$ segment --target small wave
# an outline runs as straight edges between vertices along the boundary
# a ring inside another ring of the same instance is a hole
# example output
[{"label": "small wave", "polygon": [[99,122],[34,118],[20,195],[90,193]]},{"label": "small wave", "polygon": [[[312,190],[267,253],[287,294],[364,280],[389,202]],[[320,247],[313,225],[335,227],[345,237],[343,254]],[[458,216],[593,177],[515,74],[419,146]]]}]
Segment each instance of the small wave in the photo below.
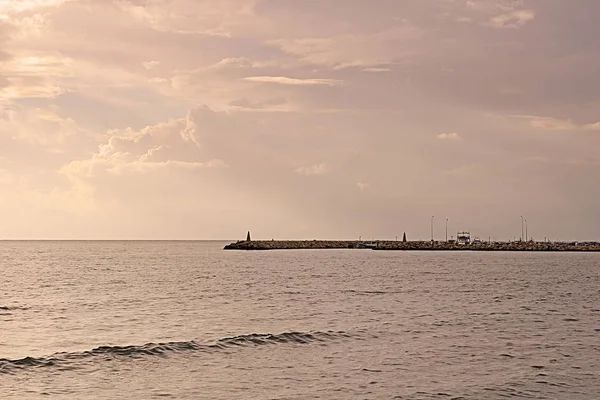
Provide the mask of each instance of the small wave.
[{"label": "small wave", "polygon": [[370,290],[363,290],[347,289],[345,290],[341,290],[342,293],[350,293],[360,295],[376,295],[395,294],[400,294],[403,292],[399,291],[392,291]]},{"label": "small wave", "polygon": [[289,332],[278,334],[257,334],[243,335],[227,338],[223,338],[217,341],[217,345],[238,345],[251,344],[262,345],[274,343],[291,343],[306,344],[312,342],[320,342],[333,339],[340,336],[347,335],[345,332],[331,332],[315,332],[311,333],[297,332]]},{"label": "small wave", "polygon": [[0,306],[0,311],[8,311],[21,310],[25,310],[29,309],[29,307],[21,306]]},{"label": "small wave", "polygon": [[25,368],[36,367],[49,367],[58,365],[72,369],[76,369],[78,365],[72,365],[79,360],[100,357],[110,359],[118,357],[127,358],[135,358],[153,356],[164,356],[170,353],[191,352],[202,352],[209,353],[242,346],[249,346],[283,344],[309,344],[315,342],[324,342],[352,336],[344,331],[329,331],[327,332],[286,332],[278,334],[260,334],[256,333],[222,338],[210,343],[203,344],[193,341],[158,343],[149,343],[142,345],[116,346],[101,346],[88,351],[66,353],[68,352],[57,353],[48,357],[27,357],[19,359],[6,359],[0,358],[0,374],[13,374]]}]

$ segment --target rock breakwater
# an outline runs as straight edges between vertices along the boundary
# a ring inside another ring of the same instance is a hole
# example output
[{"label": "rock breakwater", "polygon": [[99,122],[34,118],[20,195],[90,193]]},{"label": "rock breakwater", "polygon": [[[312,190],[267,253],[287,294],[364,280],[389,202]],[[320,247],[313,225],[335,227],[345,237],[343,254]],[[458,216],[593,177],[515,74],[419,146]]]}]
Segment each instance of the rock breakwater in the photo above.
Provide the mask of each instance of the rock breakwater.
[{"label": "rock breakwater", "polygon": [[575,251],[580,252],[600,252],[600,243],[591,242],[585,243],[562,243],[540,242],[487,242],[481,243],[461,244],[442,242],[434,242],[426,241],[401,243],[403,242],[381,241],[374,250],[420,250],[461,251],[549,251],[554,252],[567,251],[571,252]]},{"label": "rock breakwater", "polygon": [[241,241],[229,244],[223,249],[230,250],[276,250],[311,249],[340,249],[355,248],[352,244],[357,242],[345,241],[326,241],[322,240],[286,241],[272,240],[270,241]]},{"label": "rock breakwater", "polygon": [[359,241],[307,240],[302,241],[296,240],[284,241],[273,240],[269,241],[240,241],[224,246],[225,250],[289,250],[312,249],[363,249],[409,251],[522,251],[555,252],[600,252],[600,242],[577,242],[567,243],[545,242],[490,242],[460,245],[455,243],[423,241],[411,241],[407,242],[395,241],[385,241],[363,242]]}]

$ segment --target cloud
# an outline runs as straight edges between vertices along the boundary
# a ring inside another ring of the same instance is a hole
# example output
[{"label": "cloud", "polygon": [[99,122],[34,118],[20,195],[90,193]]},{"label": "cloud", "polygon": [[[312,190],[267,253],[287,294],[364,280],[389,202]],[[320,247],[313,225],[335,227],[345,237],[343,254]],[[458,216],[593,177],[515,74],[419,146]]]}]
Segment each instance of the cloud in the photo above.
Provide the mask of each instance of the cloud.
[{"label": "cloud", "polygon": [[13,140],[38,147],[44,151],[57,153],[69,151],[70,146],[83,146],[87,143],[95,143],[92,135],[76,123],[74,119],[62,116],[60,108],[56,107],[37,108],[29,109],[24,106],[16,104],[0,106],[0,133],[4,133]]},{"label": "cloud", "polygon": [[64,83],[68,78],[72,76],[72,59],[66,57],[51,55],[37,55],[35,56],[18,56],[8,60],[3,66],[3,73],[8,84],[4,87],[0,89],[0,98],[10,99],[27,98],[53,98],[70,90]]},{"label": "cloud", "polygon": [[390,68],[372,67],[369,68],[365,68],[361,71],[366,72],[378,73],[381,72],[389,72],[393,70]]},{"label": "cloud", "polygon": [[529,126],[538,130],[555,131],[595,131],[600,130],[600,122],[580,125],[576,124],[572,119],[563,119],[551,117],[521,115],[517,115],[512,118],[522,119],[527,121]]},{"label": "cloud", "polygon": [[454,132],[449,132],[451,133],[441,133],[436,136],[438,139],[443,140],[461,140],[462,138],[459,134]]},{"label": "cloud", "polygon": [[515,28],[523,26],[528,22],[533,20],[535,17],[535,12],[532,10],[517,10],[509,13],[497,15],[490,19],[490,26],[497,28]]},{"label": "cloud", "polygon": [[189,170],[226,167],[226,164],[221,160],[212,160],[205,162],[195,162],[171,160],[163,161],[149,161],[153,154],[160,151],[160,148],[154,148],[137,158],[129,154],[117,153],[98,155],[92,159],[80,161],[74,161],[60,169],[60,172],[70,177],[87,178],[93,178],[104,172],[117,175],[130,174],[145,174],[152,173],[160,169],[174,169],[176,168]]},{"label": "cloud", "polygon": [[306,62],[318,65],[340,68],[360,66],[368,67],[395,62],[415,53],[418,49],[414,44],[422,37],[423,33],[421,29],[407,24],[371,34],[353,34],[341,35],[324,38],[314,37],[310,38],[273,40],[270,43],[291,55],[299,57]]},{"label": "cloud", "polygon": [[162,77],[154,77],[150,79],[149,82],[155,84],[167,84],[171,82],[169,79]]},{"label": "cloud", "polygon": [[448,170],[444,171],[444,175],[454,176],[455,177],[459,177],[468,176],[473,174],[480,170],[482,168],[481,165],[477,164],[466,164],[468,165],[464,165]]},{"label": "cloud", "polygon": [[252,101],[244,97],[230,102],[230,106],[234,107],[234,109],[239,110],[265,111],[272,112],[280,111],[283,112],[291,112],[295,110],[289,108],[287,104],[286,99],[281,97],[276,97],[268,99],[257,101]]},{"label": "cloud", "polygon": [[295,170],[298,174],[306,176],[324,175],[330,171],[330,167],[326,164],[325,163],[321,163],[319,164],[314,165],[307,167],[302,167],[298,168]]},{"label": "cloud", "polygon": [[592,131],[600,131],[600,122],[596,122],[598,123],[587,124],[582,127],[583,130]]},{"label": "cloud", "polygon": [[139,21],[149,24],[154,29],[161,32],[227,37],[232,36],[238,29],[244,19],[254,19],[254,11],[257,1],[253,0],[207,0],[199,2],[194,0],[157,0],[150,2],[143,0],[118,0],[117,4],[121,9]]},{"label": "cloud", "polygon": [[0,15],[3,14],[21,13],[22,12],[34,9],[40,9],[48,7],[54,7],[59,6],[69,1],[77,1],[75,0],[3,0],[0,4]]},{"label": "cloud", "polygon": [[550,160],[550,158],[546,156],[542,155],[537,155],[539,156],[531,156],[526,158],[527,161],[538,162],[542,163],[543,162],[549,162]]},{"label": "cloud", "polygon": [[217,63],[210,66],[208,69],[219,69],[236,68],[243,69],[256,67],[262,65],[246,57],[226,57],[221,60]]},{"label": "cloud", "polygon": [[[246,58],[225,58],[208,66],[191,70],[176,71],[175,75],[170,76],[168,85],[161,84],[160,91],[166,95],[194,98],[197,102],[210,104],[212,108],[220,110],[252,110],[263,112],[287,112],[294,111],[309,112],[332,107],[320,105],[326,97],[328,89],[334,87],[342,91],[349,85],[345,80],[332,77],[314,76],[319,72],[307,70],[305,66],[278,64],[268,60],[258,60]],[[328,71],[327,75],[335,75]]]},{"label": "cloud", "polygon": [[141,64],[148,70],[152,69],[160,64],[160,62],[158,61],[146,61]]},{"label": "cloud", "polygon": [[536,15],[535,10],[524,8],[524,2],[520,0],[470,0],[463,2],[453,2],[455,10],[461,14],[455,21],[464,23],[477,22],[482,26],[496,28],[515,28],[523,26],[528,22],[534,19]]},{"label": "cloud", "polygon": [[8,171],[5,169],[0,168],[0,185],[3,185],[13,183],[14,179],[12,174]]},{"label": "cloud", "polygon": [[335,86],[343,83],[343,81],[336,80],[330,79],[298,79],[285,77],[267,76],[255,76],[243,78],[245,80],[254,82],[273,83],[288,85],[306,85],[310,86],[319,85]]},{"label": "cloud", "polygon": [[362,182],[358,182],[356,185],[361,192],[363,192],[370,187],[369,183]]},{"label": "cloud", "polygon": [[195,126],[190,126],[190,121],[186,118],[180,118],[152,126],[148,126],[138,131],[129,128],[122,130],[111,130],[104,137],[104,143],[100,144],[97,152],[93,154],[89,158],[73,161],[61,168],[61,173],[73,178],[93,178],[101,174],[107,173],[119,175],[129,173],[149,173],[158,169],[172,168],[193,169],[215,168],[226,167],[226,163],[219,159],[202,160],[198,141],[195,137]]},{"label": "cloud", "polygon": [[460,17],[456,19],[455,22],[464,23],[469,23],[473,22],[473,19],[469,17]]},{"label": "cloud", "polygon": [[538,117],[535,116],[531,117],[524,117],[529,119],[529,125],[534,128],[544,130],[574,130],[578,127],[569,119],[559,119],[551,117]]}]

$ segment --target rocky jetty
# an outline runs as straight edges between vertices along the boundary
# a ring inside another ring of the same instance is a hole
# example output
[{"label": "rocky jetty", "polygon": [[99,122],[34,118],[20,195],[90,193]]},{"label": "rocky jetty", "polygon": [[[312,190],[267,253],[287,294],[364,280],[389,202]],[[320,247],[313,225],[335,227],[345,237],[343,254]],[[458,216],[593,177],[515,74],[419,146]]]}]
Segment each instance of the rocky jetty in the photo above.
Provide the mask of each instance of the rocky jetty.
[{"label": "rocky jetty", "polygon": [[444,251],[534,251],[557,252],[565,251],[572,252],[600,252],[600,243],[596,242],[576,243],[578,242],[568,243],[534,242],[489,242],[465,244],[461,244],[442,242],[420,241],[406,242],[380,241],[373,250],[411,250]]},{"label": "rocky jetty", "polygon": [[344,241],[325,241],[321,240],[289,241],[281,241],[277,240],[265,241],[247,241],[239,241],[225,246],[224,249],[229,250],[276,250],[311,249],[341,249],[354,248],[354,245],[358,242]]},{"label": "rocky jetty", "polygon": [[465,244],[461,245],[456,243],[421,241],[376,241],[372,242],[354,241],[328,241],[320,240],[286,241],[273,240],[269,241],[257,241],[248,240],[232,243],[225,246],[225,250],[289,250],[312,249],[360,249],[410,251],[510,251],[553,252],[600,252],[600,243],[594,242],[553,243],[549,242],[492,242]]}]

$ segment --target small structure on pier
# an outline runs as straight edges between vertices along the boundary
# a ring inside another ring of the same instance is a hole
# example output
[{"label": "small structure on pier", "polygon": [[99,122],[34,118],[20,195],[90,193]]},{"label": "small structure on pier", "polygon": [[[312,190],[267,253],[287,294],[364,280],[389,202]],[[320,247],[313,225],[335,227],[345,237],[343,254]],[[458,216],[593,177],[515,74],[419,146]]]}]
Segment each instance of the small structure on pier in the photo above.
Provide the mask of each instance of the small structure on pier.
[{"label": "small structure on pier", "polygon": [[407,242],[406,234],[404,231],[402,242]]},{"label": "small structure on pier", "polygon": [[470,244],[471,242],[470,232],[458,232],[457,234],[457,238],[456,243],[460,245]]},{"label": "small structure on pier", "polygon": [[246,241],[249,242],[251,241],[251,237],[250,232],[249,230],[247,233],[247,236]]}]

